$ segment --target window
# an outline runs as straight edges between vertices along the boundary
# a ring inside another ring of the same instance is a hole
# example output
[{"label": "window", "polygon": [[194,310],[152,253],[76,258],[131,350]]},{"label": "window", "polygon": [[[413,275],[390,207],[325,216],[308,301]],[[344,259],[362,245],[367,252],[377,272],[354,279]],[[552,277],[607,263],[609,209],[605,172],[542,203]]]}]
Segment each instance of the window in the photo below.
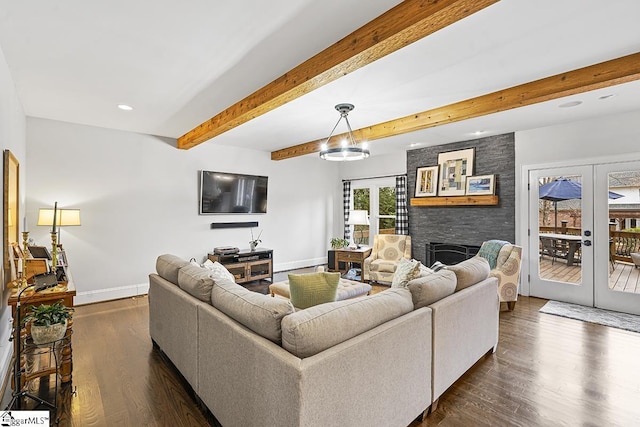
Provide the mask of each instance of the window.
[{"label": "window", "polygon": [[373,244],[373,236],[380,234],[395,234],[396,197],[395,182],[394,178],[384,178],[384,179],[352,181],[352,209],[359,210],[365,210],[369,212],[369,226],[354,226],[355,229],[352,234],[356,242],[365,245],[369,246]]}]

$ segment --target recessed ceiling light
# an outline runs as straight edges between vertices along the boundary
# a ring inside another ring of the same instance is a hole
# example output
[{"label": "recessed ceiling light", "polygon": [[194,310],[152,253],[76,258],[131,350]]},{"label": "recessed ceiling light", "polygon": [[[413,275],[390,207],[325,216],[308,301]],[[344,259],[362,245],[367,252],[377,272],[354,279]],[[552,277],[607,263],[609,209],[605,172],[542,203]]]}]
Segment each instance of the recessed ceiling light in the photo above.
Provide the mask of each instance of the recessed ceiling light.
[{"label": "recessed ceiling light", "polygon": [[480,131],[478,131],[472,132],[474,133],[472,134],[477,136],[485,133],[487,131],[478,130]]},{"label": "recessed ceiling light", "polygon": [[411,147],[416,147],[421,145],[423,144],[415,142],[413,143],[412,143],[408,146]]},{"label": "recessed ceiling light", "polygon": [[557,107],[562,108],[568,108],[577,106],[582,104],[582,101],[573,101],[562,104],[561,104]]},{"label": "recessed ceiling light", "polygon": [[601,100],[608,99],[613,97],[616,95],[614,94],[606,94],[608,95],[603,95],[598,98]]},{"label": "recessed ceiling light", "polygon": [[125,104],[118,104],[117,107],[122,110],[126,111],[130,111],[133,110],[133,107],[130,106]]}]

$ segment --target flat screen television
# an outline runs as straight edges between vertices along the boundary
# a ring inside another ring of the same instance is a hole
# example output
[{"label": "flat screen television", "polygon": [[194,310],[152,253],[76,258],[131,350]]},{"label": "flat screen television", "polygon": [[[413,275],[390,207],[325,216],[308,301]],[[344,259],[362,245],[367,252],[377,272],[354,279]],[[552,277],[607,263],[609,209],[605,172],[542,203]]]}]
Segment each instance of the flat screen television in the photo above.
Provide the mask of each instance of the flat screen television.
[{"label": "flat screen television", "polygon": [[200,180],[200,214],[256,213],[267,213],[267,191],[268,177],[221,172],[207,171],[201,171]]}]

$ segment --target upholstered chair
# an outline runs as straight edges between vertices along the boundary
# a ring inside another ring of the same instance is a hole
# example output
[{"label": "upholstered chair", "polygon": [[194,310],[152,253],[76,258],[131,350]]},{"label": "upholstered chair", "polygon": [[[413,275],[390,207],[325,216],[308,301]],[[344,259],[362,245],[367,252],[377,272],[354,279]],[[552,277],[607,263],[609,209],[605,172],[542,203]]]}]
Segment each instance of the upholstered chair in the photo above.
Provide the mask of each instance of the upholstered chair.
[{"label": "upholstered chair", "polygon": [[409,259],[411,258],[411,237],[407,235],[383,234],[375,235],[371,255],[364,260],[363,271],[363,280],[368,281],[391,283],[398,263],[402,257]]},{"label": "upholstered chair", "polygon": [[522,247],[503,241],[490,240],[483,243],[477,255],[488,260],[491,268],[490,277],[496,277],[498,280],[498,292],[500,302],[506,302],[509,311],[514,310],[518,295],[518,286],[522,260]]}]

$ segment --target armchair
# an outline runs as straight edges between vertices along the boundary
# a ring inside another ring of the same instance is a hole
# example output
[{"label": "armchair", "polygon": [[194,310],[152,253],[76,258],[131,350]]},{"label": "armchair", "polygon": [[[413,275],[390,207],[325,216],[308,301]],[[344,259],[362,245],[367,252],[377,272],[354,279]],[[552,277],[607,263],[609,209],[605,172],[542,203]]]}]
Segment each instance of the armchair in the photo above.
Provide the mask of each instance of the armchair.
[{"label": "armchair", "polygon": [[[500,302],[506,302],[509,311],[514,310],[518,295],[518,286],[522,260],[522,247],[506,242],[491,240],[483,243],[477,255],[483,257],[489,261],[491,269],[489,276],[498,278],[498,292]],[[496,245],[502,245],[497,252]]]},{"label": "armchair", "polygon": [[407,259],[411,259],[411,237],[407,235],[382,234],[374,236],[374,240],[371,255],[364,260],[363,269],[363,280],[367,281],[386,282],[391,283],[398,263],[402,257]]}]

